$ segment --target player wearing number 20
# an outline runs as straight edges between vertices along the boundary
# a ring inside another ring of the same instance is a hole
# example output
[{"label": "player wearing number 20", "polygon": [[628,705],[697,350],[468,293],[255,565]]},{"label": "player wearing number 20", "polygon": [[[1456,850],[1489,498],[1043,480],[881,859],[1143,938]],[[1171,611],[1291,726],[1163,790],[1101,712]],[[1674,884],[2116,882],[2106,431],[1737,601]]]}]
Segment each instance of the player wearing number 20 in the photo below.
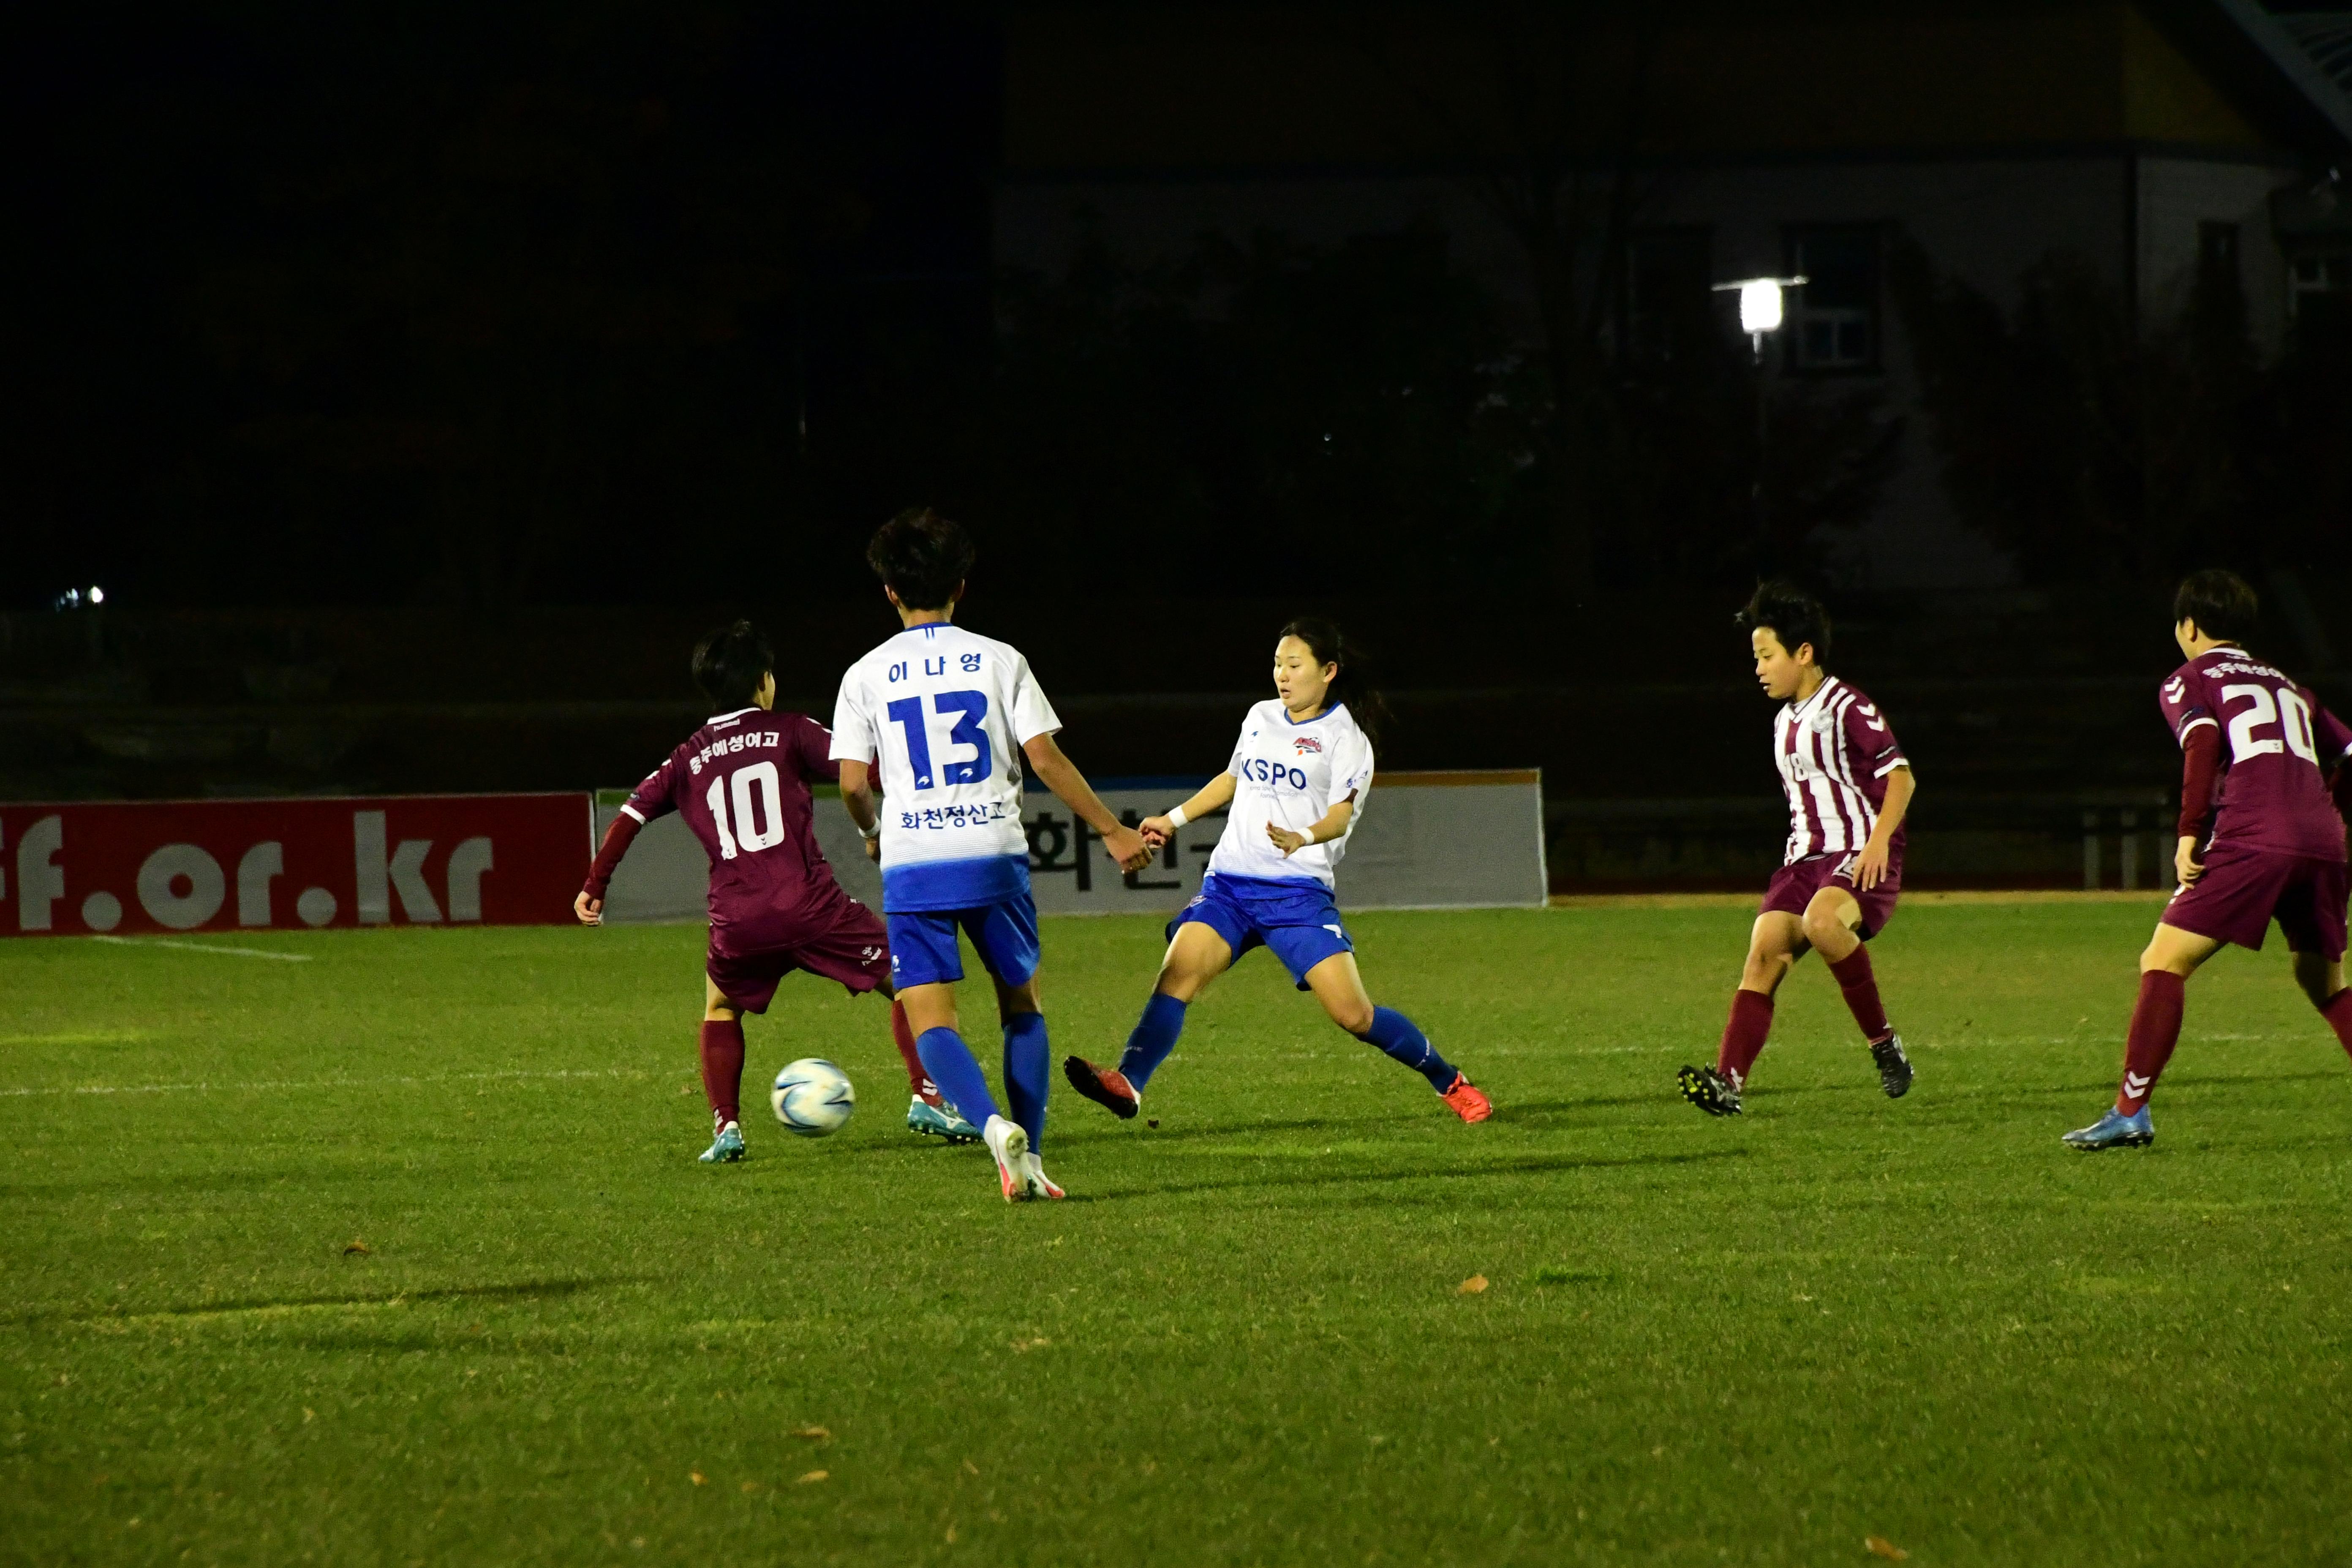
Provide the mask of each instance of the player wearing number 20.
[{"label": "player wearing number 20", "polygon": [[2179,886],[2140,961],[2140,990],[2129,1026],[2123,1078],[2116,1103],[2099,1121],[2064,1135],[2067,1144],[2087,1151],[2147,1144],[2154,1140],[2147,1100],[2179,1039],[2188,976],[2228,942],[2259,951],[2273,918],[2287,938],[2295,978],[2344,1045],[2352,1052],[2352,994],[2344,979],[2347,890],[2345,820],[2336,804],[2352,791],[2352,768],[2344,765],[2352,733],[2309,692],[2245,650],[2241,640],[2254,626],[2258,605],[2252,587],[2228,571],[2208,570],[2187,577],[2174,597],[2174,639],[2188,660],[2159,689],[2159,704],[2185,754],[2176,858]]},{"label": "player wearing number 20", "polygon": [[[1038,994],[1039,943],[1021,807],[1024,761],[1128,870],[1148,864],[1151,852],[1136,831],[1120,824],[1057,746],[1059,721],[1018,650],[951,624],[975,552],[961,527],[926,509],[899,514],[876,533],[867,555],[904,629],[852,666],[840,687],[830,754],[839,762],[843,800],[881,866],[893,976],[929,1075],[963,1114],[981,1126],[1007,1202],[1063,1196],[1040,1164],[1049,1073],[1048,1038]],[[968,935],[995,983],[1003,1037],[1003,1075],[1009,1116],[1003,1115],[959,1030],[952,984],[962,978],[958,930]]]},{"label": "player wearing number 20", "polygon": [[1177,1043],[1189,1005],[1211,981],[1253,948],[1265,944],[1340,1027],[1419,1073],[1465,1122],[1482,1122],[1493,1113],[1489,1099],[1444,1058],[1410,1018],[1370,1001],[1334,897],[1334,876],[1374,780],[1373,729],[1381,705],[1352,670],[1339,631],[1328,621],[1302,618],[1284,627],[1275,651],[1273,675],[1278,697],[1250,709],[1227,770],[1171,812],[1142,822],[1147,839],[1160,845],[1192,817],[1231,806],[1200,893],[1168,927],[1170,944],[1154,988],[1117,1068],[1104,1068],[1074,1055],[1064,1065],[1073,1089],[1126,1120],[1138,1114],[1142,1090]]}]

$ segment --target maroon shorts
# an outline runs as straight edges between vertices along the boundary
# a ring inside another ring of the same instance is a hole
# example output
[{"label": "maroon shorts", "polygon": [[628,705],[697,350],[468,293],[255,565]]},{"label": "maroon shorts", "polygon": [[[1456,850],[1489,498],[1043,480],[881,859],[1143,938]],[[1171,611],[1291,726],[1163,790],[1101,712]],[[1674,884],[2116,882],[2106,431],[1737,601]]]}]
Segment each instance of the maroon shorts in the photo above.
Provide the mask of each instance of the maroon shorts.
[{"label": "maroon shorts", "polygon": [[885,924],[866,905],[849,900],[832,926],[803,933],[791,942],[744,952],[723,952],[714,948],[707,956],[707,974],[723,996],[744,1011],[764,1013],[784,974],[799,969],[840,983],[854,994],[872,991],[890,978],[891,962]]},{"label": "maroon shorts", "polygon": [[1784,866],[1773,875],[1761,906],[1761,912],[1784,912],[1801,917],[1814,896],[1824,889],[1836,888],[1854,897],[1864,916],[1860,934],[1865,942],[1881,931],[1892,917],[1899,896],[1901,861],[1899,854],[1890,858],[1885,875],[1874,888],[1865,890],[1856,885],[1855,870],[1860,853],[1834,852],[1811,856]]},{"label": "maroon shorts", "polygon": [[2200,879],[2176,893],[2160,919],[2163,924],[2259,952],[2274,918],[2293,952],[2320,954],[2334,963],[2344,955],[2347,932],[2347,867],[2342,859],[2308,857],[2219,844],[2209,850]]}]

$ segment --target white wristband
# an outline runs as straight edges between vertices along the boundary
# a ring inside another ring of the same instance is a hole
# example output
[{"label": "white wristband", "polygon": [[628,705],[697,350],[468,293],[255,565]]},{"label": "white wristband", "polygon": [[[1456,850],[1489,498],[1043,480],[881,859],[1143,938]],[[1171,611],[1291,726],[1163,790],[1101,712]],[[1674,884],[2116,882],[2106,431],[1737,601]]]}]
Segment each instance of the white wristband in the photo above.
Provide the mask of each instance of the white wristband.
[{"label": "white wristband", "polygon": [[1317,843],[1314,825],[1303,830],[1297,830],[1305,840],[1305,844],[1301,847],[1309,847]]},{"label": "white wristband", "polygon": [[861,830],[864,837],[869,841],[878,840],[883,831],[883,825],[878,816],[871,828]]},{"label": "white wristband", "polygon": [[1167,815],[1167,818],[1172,826],[1181,828],[1191,820],[1181,805],[1171,810]]}]

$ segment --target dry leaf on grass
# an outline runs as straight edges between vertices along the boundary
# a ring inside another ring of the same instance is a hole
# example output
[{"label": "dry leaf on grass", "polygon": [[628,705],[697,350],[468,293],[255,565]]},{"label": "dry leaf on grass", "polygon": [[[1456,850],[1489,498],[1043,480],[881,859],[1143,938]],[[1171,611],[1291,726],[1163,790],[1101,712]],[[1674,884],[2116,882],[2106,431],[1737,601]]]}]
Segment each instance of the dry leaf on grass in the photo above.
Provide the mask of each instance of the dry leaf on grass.
[{"label": "dry leaf on grass", "polygon": [[1489,1280],[1482,1274],[1475,1274],[1463,1281],[1457,1288],[1457,1295],[1472,1295],[1483,1293],[1489,1288]]},{"label": "dry leaf on grass", "polygon": [[690,1479],[693,1485],[698,1487],[706,1484],[708,1479],[702,1472],[696,1470],[690,1472]]},{"label": "dry leaf on grass", "polygon": [[832,1436],[828,1428],[821,1426],[811,1425],[793,1429],[790,1436],[803,1439],[821,1442],[829,1441]]},{"label": "dry leaf on grass", "polygon": [[373,1255],[373,1249],[362,1240],[354,1239],[342,1249],[344,1256],[360,1255]]},{"label": "dry leaf on grass", "polygon": [[823,1469],[816,1469],[803,1474],[797,1478],[796,1484],[806,1484],[824,1481],[828,1479],[829,1471]]},{"label": "dry leaf on grass", "polygon": [[1882,1558],[1897,1562],[1906,1561],[1910,1554],[1907,1551],[1894,1544],[1883,1537],[1873,1535],[1865,1538],[1864,1544],[1866,1552]]},{"label": "dry leaf on grass", "polygon": [[1017,1352],[1024,1353],[1034,1349],[1050,1346],[1051,1342],[1050,1339],[1044,1336],[1038,1336],[1031,1340],[1011,1342],[1011,1347]]},{"label": "dry leaf on grass", "polygon": [[967,1458],[962,1462],[962,1467],[967,1472],[975,1477],[980,1476],[981,1472],[976,1465]]}]

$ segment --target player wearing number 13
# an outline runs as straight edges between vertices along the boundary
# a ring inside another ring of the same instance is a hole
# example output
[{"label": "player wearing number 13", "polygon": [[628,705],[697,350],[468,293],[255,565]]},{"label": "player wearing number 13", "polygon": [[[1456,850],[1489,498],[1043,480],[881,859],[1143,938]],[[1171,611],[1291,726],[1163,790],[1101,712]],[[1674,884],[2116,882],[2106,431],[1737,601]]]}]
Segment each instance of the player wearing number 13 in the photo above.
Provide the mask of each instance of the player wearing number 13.
[{"label": "player wearing number 13", "polygon": [[2154,1140],[2147,1100],[2179,1039],[2187,979],[2225,943],[2260,950],[2273,918],[2288,941],[2295,978],[2347,1048],[2352,1052],[2352,994],[2343,978],[2347,890],[2345,822],[2337,803],[2352,791],[2352,769],[2344,765],[2352,733],[2306,689],[2246,651],[2241,639],[2253,629],[2258,605],[2252,588],[2231,573],[2209,569],[2186,578],[2174,598],[2175,641],[2188,659],[2159,689],[2159,704],[2185,754],[2176,861],[2179,884],[2140,961],[2140,991],[2129,1025],[2123,1079],[2114,1106],[2099,1121],[2064,1135],[2069,1145],[2089,1151],[2143,1144]]},{"label": "player wearing number 13", "polygon": [[[1151,856],[1139,833],[1120,824],[1057,746],[1059,721],[1018,650],[951,624],[975,552],[961,526],[926,509],[900,513],[875,534],[867,555],[904,629],[852,666],[840,686],[830,753],[839,763],[843,800],[880,863],[894,977],[929,1074],[966,1117],[982,1127],[1007,1202],[1063,1195],[1039,1164],[1047,1090],[1048,1043],[1037,985],[1039,946],[1021,809],[1024,761],[1128,870],[1140,868]],[[952,983],[962,978],[957,931],[969,936],[995,983],[1003,1037],[1007,1116],[999,1114],[985,1079],[959,1031]]]}]

